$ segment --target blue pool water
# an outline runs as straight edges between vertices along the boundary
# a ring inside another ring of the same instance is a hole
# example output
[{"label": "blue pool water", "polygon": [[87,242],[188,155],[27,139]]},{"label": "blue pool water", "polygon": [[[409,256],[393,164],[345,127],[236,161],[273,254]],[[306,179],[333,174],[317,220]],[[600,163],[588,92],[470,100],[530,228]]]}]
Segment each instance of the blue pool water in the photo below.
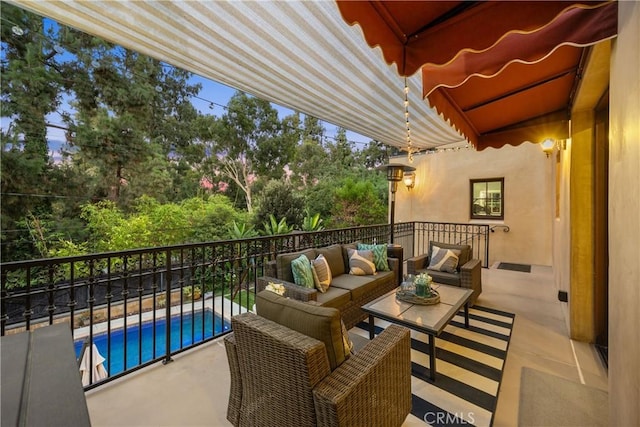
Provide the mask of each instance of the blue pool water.
[{"label": "blue pool water", "polygon": [[[138,324],[127,327],[127,353],[126,370],[166,354],[166,319],[156,319],[154,332],[153,322],[143,322],[141,332]],[[171,351],[176,350],[204,340],[229,329],[231,325],[223,321],[221,317],[207,309],[204,313],[204,329],[203,325],[203,312],[199,311],[193,315],[189,313],[182,316],[175,316],[171,318]],[[115,375],[125,370],[124,355],[124,328],[111,330],[110,354],[108,350],[108,333],[94,334],[94,341],[101,355],[106,359],[104,365],[110,376]],[[76,356],[80,357],[84,340],[79,340],[74,343]],[[139,361],[139,348],[140,338],[142,343],[142,357]],[[180,327],[182,319],[182,342],[180,341],[181,327]],[[153,339],[155,334],[155,354],[154,356]],[[194,326],[192,335],[192,325]]]}]

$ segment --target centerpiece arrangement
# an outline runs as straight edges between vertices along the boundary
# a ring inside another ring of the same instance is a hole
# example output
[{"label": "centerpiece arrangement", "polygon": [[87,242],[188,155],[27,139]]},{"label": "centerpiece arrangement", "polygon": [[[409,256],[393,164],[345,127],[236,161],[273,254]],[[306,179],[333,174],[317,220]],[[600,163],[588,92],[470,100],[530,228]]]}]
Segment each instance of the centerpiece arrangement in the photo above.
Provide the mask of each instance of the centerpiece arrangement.
[{"label": "centerpiece arrangement", "polygon": [[396,293],[396,298],[403,301],[423,305],[433,305],[440,302],[440,297],[437,291],[432,288],[432,277],[425,273],[422,273],[415,277],[411,275],[406,276],[400,287]]}]

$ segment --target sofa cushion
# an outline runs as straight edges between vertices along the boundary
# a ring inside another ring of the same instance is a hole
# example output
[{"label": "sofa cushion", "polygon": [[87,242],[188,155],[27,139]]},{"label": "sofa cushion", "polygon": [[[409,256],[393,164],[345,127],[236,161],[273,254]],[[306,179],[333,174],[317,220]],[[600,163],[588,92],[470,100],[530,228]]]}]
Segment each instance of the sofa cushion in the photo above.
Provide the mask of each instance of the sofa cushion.
[{"label": "sofa cushion", "polygon": [[346,342],[343,338],[341,317],[339,309],[309,304],[299,301],[279,296],[273,292],[261,291],[256,296],[256,310],[258,315],[286,327],[323,342],[325,346],[331,370],[335,369],[348,358],[350,349],[345,349]]},{"label": "sofa cushion", "polygon": [[313,273],[311,265],[311,261],[303,254],[297,258],[291,261],[291,266],[294,283],[301,286],[308,288],[315,288]]},{"label": "sofa cushion", "polygon": [[377,271],[389,271],[390,269],[388,264],[387,245],[385,244],[363,244],[361,243],[357,245],[357,250],[372,250],[374,257],[374,262]]},{"label": "sofa cushion", "polygon": [[316,257],[316,253],[315,249],[309,249],[301,251],[277,255],[276,260],[276,266],[277,278],[286,281],[290,282],[294,282],[293,276],[291,268],[291,261],[297,258],[303,253],[310,261]]},{"label": "sofa cushion", "polygon": [[470,245],[460,245],[430,241],[429,254],[430,255],[433,253],[432,248],[434,245],[445,249],[453,249],[460,250],[460,252],[457,271],[459,271],[461,266],[467,263],[471,258],[472,251]]},{"label": "sofa cushion", "polygon": [[333,277],[337,276],[341,274],[345,274],[346,270],[342,251],[342,245],[337,244],[315,249],[318,252],[316,253],[324,255],[324,256],[328,263]]},{"label": "sofa cushion", "polygon": [[[317,293],[317,302],[323,306],[328,307],[339,308],[343,307],[348,304],[351,300],[351,292],[346,289],[334,287],[332,283],[326,293]],[[340,275],[342,276],[349,277],[348,275]]]},{"label": "sofa cushion", "polygon": [[375,288],[383,285],[391,280],[395,280],[395,272],[390,271],[388,272],[379,272],[374,276],[370,275],[366,276],[344,275],[333,278],[331,289],[343,289],[351,291],[351,299],[356,300],[360,299],[369,293],[374,292]]},{"label": "sofa cushion", "polygon": [[324,293],[328,290],[332,279],[331,271],[327,261],[323,254],[319,254],[315,259],[311,261],[311,265],[315,287],[321,292]]},{"label": "sofa cushion", "polygon": [[429,269],[452,273],[456,273],[457,269],[460,251],[455,249],[450,249],[440,248],[434,245],[432,247],[432,254],[430,258],[430,262],[428,268]]},{"label": "sofa cushion", "polygon": [[372,251],[364,250],[361,251],[352,249],[348,249],[349,259],[349,268],[350,266],[349,274],[354,275],[372,275],[376,273],[376,269],[375,265],[373,261],[374,257]]}]

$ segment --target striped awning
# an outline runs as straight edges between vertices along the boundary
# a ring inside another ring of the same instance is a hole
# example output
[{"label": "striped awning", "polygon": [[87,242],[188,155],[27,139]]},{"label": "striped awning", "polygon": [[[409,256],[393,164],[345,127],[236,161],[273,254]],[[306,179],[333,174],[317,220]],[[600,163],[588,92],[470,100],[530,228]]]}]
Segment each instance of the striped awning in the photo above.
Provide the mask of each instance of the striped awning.
[{"label": "striped awning", "polygon": [[[16,5],[117,44],[289,108],[311,115],[392,146],[404,148],[406,141],[404,98],[404,81],[395,67],[383,62],[380,49],[371,49],[364,40],[360,28],[346,25],[334,1],[238,1],[84,0],[48,1],[10,0]],[[427,149],[449,144],[465,143],[465,139],[422,99],[420,74],[409,76],[413,148]]]}]

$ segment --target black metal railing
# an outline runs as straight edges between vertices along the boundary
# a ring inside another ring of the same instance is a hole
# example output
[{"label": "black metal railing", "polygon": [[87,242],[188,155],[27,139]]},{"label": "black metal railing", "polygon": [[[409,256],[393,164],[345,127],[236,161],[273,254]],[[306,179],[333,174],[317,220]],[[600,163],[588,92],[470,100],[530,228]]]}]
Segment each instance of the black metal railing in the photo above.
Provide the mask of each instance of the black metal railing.
[{"label": "black metal railing", "polygon": [[414,252],[416,255],[428,253],[430,241],[455,244],[469,244],[472,248],[472,258],[481,260],[482,267],[487,268],[489,260],[489,238],[490,226],[485,224],[438,223],[430,222],[414,222]]},{"label": "black metal railing", "polygon": [[[390,239],[390,226],[386,224],[313,232],[296,232],[285,235],[181,245],[77,256],[5,263],[1,264],[0,321],[1,336],[60,322],[67,322],[73,334],[78,358],[83,358],[82,349],[96,347],[105,360],[108,378],[90,378],[84,389],[89,389],[159,361],[170,362],[173,355],[207,342],[228,333],[230,317],[253,308],[256,279],[263,274],[265,264],[278,254],[309,248],[356,241],[368,243],[387,243]],[[426,251],[429,240],[448,242],[471,242],[475,253],[481,254],[485,264],[488,257],[488,226],[457,224],[411,222],[394,225],[394,244],[402,245],[405,259]],[[89,366],[99,356],[88,350]]]}]

